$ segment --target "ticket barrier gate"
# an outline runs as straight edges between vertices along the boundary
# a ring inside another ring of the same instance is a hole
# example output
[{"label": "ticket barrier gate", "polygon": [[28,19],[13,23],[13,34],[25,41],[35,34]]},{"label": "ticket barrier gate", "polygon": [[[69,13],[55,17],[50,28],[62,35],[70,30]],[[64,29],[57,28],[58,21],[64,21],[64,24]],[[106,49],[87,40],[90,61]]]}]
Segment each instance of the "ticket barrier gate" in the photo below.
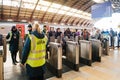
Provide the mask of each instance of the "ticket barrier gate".
[{"label": "ticket barrier gate", "polygon": [[[78,42],[68,41],[66,41],[65,48],[62,48],[62,55],[64,56],[65,55],[66,57],[67,58],[63,58],[63,64],[72,69],[76,71],[79,71],[79,46]],[[57,40],[58,43],[62,42],[61,41],[61,37],[58,37]],[[71,40],[72,40],[72,39],[71,38]],[[62,47],[63,47],[63,46],[62,45]],[[64,50],[65,50],[65,51],[64,52]],[[64,53],[65,53],[65,54],[64,54]]]},{"label": "ticket barrier gate", "polygon": [[48,57],[47,62],[47,64],[46,64],[49,71],[55,75],[59,78],[62,77],[62,48],[61,44],[52,42],[49,43],[49,49],[50,53],[49,56],[51,57]]},{"label": "ticket barrier gate", "polygon": [[109,41],[106,39],[104,39],[100,42],[102,42],[102,54],[107,55],[109,55]]},{"label": "ticket barrier gate", "polygon": [[24,46],[23,39],[21,38],[19,38],[19,58],[21,61],[22,57],[22,51]]},{"label": "ticket barrier gate", "polygon": [[79,71],[79,46],[78,42],[68,41],[66,43],[66,59],[64,59],[65,63],[65,65],[66,65],[72,69],[76,70],[74,71]]},{"label": "ticket barrier gate", "polygon": [[[3,75],[4,77],[3,72],[3,52],[4,51],[0,50],[0,80],[3,80]],[[1,45],[0,47],[1,49]]]},{"label": "ticket barrier gate", "polygon": [[83,37],[81,36],[76,36],[75,39],[76,42],[79,42],[79,40],[83,40]]},{"label": "ticket barrier gate", "polygon": [[92,39],[90,39],[92,46],[92,61],[97,61],[101,62],[101,50],[102,52],[101,41],[100,40]]},{"label": "ticket barrier gate", "polygon": [[6,50],[7,52],[6,43],[6,38],[4,36],[2,39],[2,44],[0,44],[0,80],[4,80],[4,73],[3,62],[6,62],[6,55],[7,57]]},{"label": "ticket barrier gate", "polygon": [[80,53],[79,57],[81,58],[79,59],[80,61],[80,63],[86,64],[90,66],[91,66],[92,62],[92,45],[90,41],[83,40],[79,40],[79,43],[80,47],[78,48],[80,48],[79,52],[80,50],[79,54]]},{"label": "ticket barrier gate", "polygon": [[49,42],[55,42],[55,36],[51,36]]}]

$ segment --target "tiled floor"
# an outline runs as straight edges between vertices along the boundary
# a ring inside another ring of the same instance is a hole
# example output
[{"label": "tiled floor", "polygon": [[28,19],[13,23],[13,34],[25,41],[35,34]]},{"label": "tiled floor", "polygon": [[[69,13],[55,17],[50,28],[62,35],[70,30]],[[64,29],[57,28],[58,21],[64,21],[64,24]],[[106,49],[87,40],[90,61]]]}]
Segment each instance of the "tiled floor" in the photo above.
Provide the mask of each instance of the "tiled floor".
[{"label": "tiled floor", "polygon": [[[98,63],[100,62],[95,62],[91,65],[93,66],[83,66],[79,68],[79,72],[72,71],[72,70],[68,72],[64,73],[63,72],[62,78],[58,78],[54,77],[49,78],[48,80],[119,80],[120,78],[120,51],[117,49],[113,50],[110,50],[110,55],[108,56],[103,56],[102,58],[102,62]],[[4,63],[4,79],[7,80],[27,80],[26,77],[26,76],[23,70],[19,67],[19,62],[16,66],[12,65],[10,54],[9,52],[7,59],[7,61],[8,62]]]}]

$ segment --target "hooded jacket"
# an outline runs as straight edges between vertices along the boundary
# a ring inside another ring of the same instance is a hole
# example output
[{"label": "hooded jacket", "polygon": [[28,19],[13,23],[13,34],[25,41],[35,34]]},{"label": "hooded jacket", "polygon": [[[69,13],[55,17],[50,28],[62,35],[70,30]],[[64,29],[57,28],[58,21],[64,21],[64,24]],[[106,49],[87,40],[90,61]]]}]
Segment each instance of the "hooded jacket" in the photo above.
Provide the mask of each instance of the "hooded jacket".
[{"label": "hooded jacket", "polygon": [[[34,76],[38,76],[44,73],[45,71],[45,65],[38,67],[36,67],[34,68],[29,65],[30,64],[26,64],[27,72],[28,76],[34,77]],[[23,50],[22,55],[22,59],[21,63],[24,65],[26,62],[30,51],[31,45],[31,41],[29,37],[27,37]],[[38,33],[37,31],[33,31],[31,34],[35,35],[37,38],[42,39],[46,36],[43,34]],[[38,75],[38,73],[39,73],[39,74]],[[35,75],[33,75],[33,74],[34,74]]]}]

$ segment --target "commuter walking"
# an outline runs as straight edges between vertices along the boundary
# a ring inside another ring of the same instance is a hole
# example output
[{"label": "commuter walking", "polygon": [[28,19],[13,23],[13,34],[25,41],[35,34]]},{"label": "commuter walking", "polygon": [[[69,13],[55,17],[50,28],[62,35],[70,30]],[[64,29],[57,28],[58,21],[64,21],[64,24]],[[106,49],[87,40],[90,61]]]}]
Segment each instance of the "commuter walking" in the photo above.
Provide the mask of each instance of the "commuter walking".
[{"label": "commuter walking", "polygon": [[18,61],[16,59],[17,53],[19,49],[19,36],[20,36],[19,32],[16,27],[17,26],[13,26],[11,30],[11,33],[10,31],[6,37],[6,39],[9,39],[9,42],[10,46],[9,44],[9,49],[11,53],[12,61],[15,66],[17,62],[18,64]]},{"label": "commuter walking", "polygon": [[84,40],[89,40],[90,33],[86,30],[88,29],[84,29],[84,30],[81,35],[82,35]]},{"label": "commuter walking", "polygon": [[100,30],[97,30],[95,34],[95,39],[101,40],[101,37]]},{"label": "commuter walking", "polygon": [[24,48],[23,49],[22,57],[21,66],[23,67],[26,62],[26,71],[29,78],[29,80],[44,80],[45,66],[46,60],[45,62],[46,48],[47,38],[40,30],[39,24],[35,23],[37,24],[34,24],[32,30],[33,30],[31,34],[31,35],[28,36],[26,41],[25,44]]},{"label": "commuter walking", "polygon": [[30,24],[26,27],[28,27],[28,34],[25,35],[25,39],[23,40],[26,40],[27,36],[32,33],[32,25]]},{"label": "commuter walking", "polygon": [[119,30],[118,37],[118,47],[119,49],[120,37],[120,32]]},{"label": "commuter walking", "polygon": [[111,27],[110,32],[110,40],[111,46],[114,50],[114,44],[115,38],[114,40],[115,34],[115,33]]},{"label": "commuter walking", "polygon": [[53,38],[54,40],[55,38],[55,32],[53,27],[51,27],[49,32],[48,33],[48,41],[49,39],[48,43],[52,41],[54,42]]},{"label": "commuter walking", "polygon": [[42,33],[47,35],[47,26],[45,25],[44,24]]},{"label": "commuter walking", "polygon": [[61,36],[62,32],[61,32],[60,28],[57,28],[56,32],[55,33],[55,39],[56,39]]}]

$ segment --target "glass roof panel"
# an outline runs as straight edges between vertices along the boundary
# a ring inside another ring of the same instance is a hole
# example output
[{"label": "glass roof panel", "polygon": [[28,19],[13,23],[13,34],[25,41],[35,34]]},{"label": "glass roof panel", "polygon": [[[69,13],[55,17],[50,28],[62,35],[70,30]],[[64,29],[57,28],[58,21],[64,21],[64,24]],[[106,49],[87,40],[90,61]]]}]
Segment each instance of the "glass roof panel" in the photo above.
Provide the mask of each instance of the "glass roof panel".
[{"label": "glass roof panel", "polygon": [[56,13],[58,9],[53,8],[49,8],[48,11],[49,12]]},{"label": "glass roof panel", "polygon": [[79,10],[72,8],[69,10],[72,12],[77,12]]},{"label": "glass roof panel", "polygon": [[52,3],[51,7],[58,8],[59,8],[63,5],[55,4],[57,3]]},{"label": "glass roof panel", "polygon": [[67,11],[66,15],[72,16],[73,14],[74,13],[68,12]]},{"label": "glass roof panel", "polygon": [[20,6],[20,2],[16,1],[12,1],[11,5],[15,7],[19,7]]},{"label": "glass roof panel", "polygon": [[35,5],[36,4],[24,3],[21,5],[21,7],[30,9],[34,9]]},{"label": "glass roof panel", "polygon": [[43,11],[45,11],[49,8],[46,6],[42,6],[41,9]]},{"label": "glass roof panel", "polygon": [[67,12],[63,10],[59,10],[58,13],[59,14],[65,14]]},{"label": "glass roof panel", "polygon": [[[45,1],[41,0],[43,1],[40,0],[36,8],[36,10],[47,11],[48,8],[48,12],[56,13],[57,11],[57,14],[63,14],[76,17],[81,17],[87,19],[91,19],[91,14],[84,12],[83,11],[72,8],[58,4],[49,2],[47,1]],[[27,8],[33,10],[35,7],[37,0],[22,0],[22,4],[21,7],[23,8]],[[19,7],[20,5],[21,0],[3,0],[3,6],[4,5],[16,7]],[[59,10],[57,9],[62,8]],[[0,0],[1,2],[2,0]]]},{"label": "glass roof panel", "polygon": [[50,6],[51,4],[51,2],[45,1],[42,0],[41,2],[40,0],[38,4],[45,6]]},{"label": "glass roof panel", "polygon": [[38,5],[37,4],[36,10],[40,10],[42,6]]},{"label": "glass roof panel", "polygon": [[11,0],[3,0],[3,5],[6,5],[11,6]]},{"label": "glass roof panel", "polygon": [[38,0],[23,0],[21,1],[31,3],[35,4],[37,1]]},{"label": "glass roof panel", "polygon": [[66,10],[70,10],[70,7],[64,6],[60,9]]},{"label": "glass roof panel", "polygon": [[74,14],[75,17],[80,17],[80,15],[78,14]]}]

